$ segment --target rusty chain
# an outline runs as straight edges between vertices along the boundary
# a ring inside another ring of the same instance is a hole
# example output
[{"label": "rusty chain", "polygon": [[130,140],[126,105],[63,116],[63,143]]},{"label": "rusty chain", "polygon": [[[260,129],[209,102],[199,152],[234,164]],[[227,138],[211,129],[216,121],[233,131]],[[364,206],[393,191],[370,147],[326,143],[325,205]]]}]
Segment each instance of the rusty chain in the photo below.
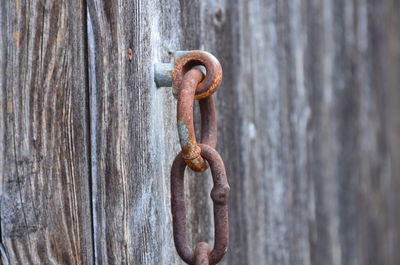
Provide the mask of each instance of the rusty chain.
[{"label": "rusty chain", "polygon": [[[227,251],[229,239],[228,208],[229,187],[223,161],[219,154],[215,149],[217,141],[217,124],[215,104],[212,95],[220,85],[222,78],[222,69],[220,64],[214,56],[206,52],[200,51],[191,51],[177,60],[174,67],[172,83],[178,99],[177,108],[177,126],[182,151],[176,157],[171,168],[171,208],[173,219],[174,242],[179,255],[188,265],[215,265],[221,260]],[[198,243],[194,251],[188,244],[186,221],[186,208],[184,186],[184,173],[186,166],[199,173],[210,167],[214,185],[211,192],[214,208],[215,236],[213,249],[205,242]],[[201,119],[201,144],[197,144],[193,120],[193,110],[194,100],[199,100]],[[203,65],[206,70],[205,76],[196,66]]]}]

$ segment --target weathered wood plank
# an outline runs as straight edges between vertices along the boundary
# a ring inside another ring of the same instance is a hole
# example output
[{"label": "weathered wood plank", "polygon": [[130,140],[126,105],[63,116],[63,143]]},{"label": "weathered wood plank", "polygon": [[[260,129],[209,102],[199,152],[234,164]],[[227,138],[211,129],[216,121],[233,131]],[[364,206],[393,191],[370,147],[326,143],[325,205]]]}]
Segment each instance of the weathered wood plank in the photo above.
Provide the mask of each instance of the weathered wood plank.
[{"label": "weathered wood plank", "polygon": [[398,219],[399,211],[398,189],[399,172],[396,166],[398,155],[390,146],[398,146],[399,135],[395,126],[398,109],[392,98],[398,98],[398,76],[399,70],[397,45],[399,37],[398,27],[399,7],[392,1],[375,2],[371,1],[243,1],[240,6],[240,82],[239,90],[241,121],[241,159],[244,172],[240,177],[244,179],[244,187],[240,195],[244,210],[240,216],[246,216],[245,229],[248,233],[248,238],[240,249],[247,249],[245,264],[398,264],[399,258],[396,249],[399,243]]},{"label": "weathered wood plank", "polygon": [[0,66],[0,136],[1,230],[1,264],[93,264],[90,208],[89,177],[89,135],[87,101],[87,81],[85,57],[85,7],[83,1],[1,1],[0,6],[1,21]]},{"label": "weathered wood plank", "polygon": [[392,177],[390,181],[391,189],[394,190],[389,196],[389,219],[390,225],[387,230],[391,241],[390,256],[390,262],[394,263],[398,263],[400,259],[400,252],[396,250],[400,249],[400,234],[398,231],[400,220],[400,212],[398,209],[400,202],[400,193],[395,189],[400,186],[400,147],[400,106],[399,102],[400,96],[400,91],[399,87],[400,81],[400,1],[388,1],[387,12],[383,20],[387,22],[386,32],[387,36],[387,41],[384,48],[386,60],[381,60],[382,67],[385,67],[383,72],[385,79],[385,88],[384,92],[386,100],[384,109],[386,124],[386,135],[387,147],[390,154],[390,173]]},{"label": "weathered wood plank", "polygon": [[[163,46],[169,44],[160,40],[164,34],[171,37],[170,43],[175,44],[180,36],[169,27],[161,29],[163,25],[177,22],[166,19],[176,7],[177,3],[166,1],[161,5],[155,1],[129,1],[89,0],[88,5],[88,23],[90,72],[92,141],[93,203],[95,251],[96,264],[179,264],[173,245],[171,230],[171,220],[169,202],[169,172],[172,161],[178,150],[175,127],[175,104],[170,91],[156,90],[153,80],[153,65],[160,53],[166,56],[166,48],[160,51]],[[129,59],[128,49],[132,49],[132,59]]]}]

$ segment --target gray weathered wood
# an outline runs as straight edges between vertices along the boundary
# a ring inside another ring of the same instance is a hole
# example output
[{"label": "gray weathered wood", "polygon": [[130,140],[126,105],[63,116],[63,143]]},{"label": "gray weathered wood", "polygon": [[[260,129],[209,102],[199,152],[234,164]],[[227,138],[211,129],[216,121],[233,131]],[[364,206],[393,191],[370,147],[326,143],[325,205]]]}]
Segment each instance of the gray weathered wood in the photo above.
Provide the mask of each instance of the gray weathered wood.
[{"label": "gray weathered wood", "polygon": [[[95,260],[96,264],[174,264],[178,260],[173,248],[169,202],[169,168],[174,155],[178,150],[174,127],[174,101],[169,91],[165,90],[156,91],[153,81],[153,63],[155,34],[158,26],[161,6],[153,1],[94,1],[88,1],[89,74],[90,73],[92,141],[92,176]],[[133,59],[129,59],[128,49],[132,49]]]},{"label": "gray weathered wood", "polygon": [[0,6],[1,35],[0,44],[0,159],[1,206],[1,264],[92,264],[92,237],[90,211],[89,172],[89,128],[87,102],[87,81],[85,57],[86,48],[83,29],[85,13],[84,1],[19,1],[1,1]]},{"label": "gray weathered wood", "polygon": [[[183,264],[174,250],[170,210],[169,173],[172,161],[179,150],[176,128],[176,102],[169,88],[157,89],[153,81],[153,63],[171,60],[171,52],[177,50],[204,49],[219,57],[224,70],[223,83],[216,96],[218,111],[218,150],[225,162],[231,189],[230,211],[231,237],[230,249],[222,263],[232,265],[257,264],[400,265],[400,96],[400,2],[395,0],[307,0],[161,1],[117,0],[87,0],[86,2],[57,4],[49,1],[46,5],[7,1],[1,3],[0,116],[1,122],[1,255],[3,264]],[[200,240],[213,241],[212,206],[209,194],[212,184],[209,173],[200,175],[187,171],[187,192],[190,239],[194,244]]]},{"label": "gray weathered wood", "polygon": [[398,27],[399,9],[396,1],[276,1],[249,1],[240,6],[240,45],[239,92],[241,119],[241,155],[244,184],[240,196],[244,209],[241,216],[246,215],[245,229],[248,233],[246,243],[239,249],[246,249],[245,262],[234,264],[399,264],[398,246],[399,242],[398,218],[399,214],[398,185],[400,174],[396,165],[397,150],[388,147],[398,144],[398,129],[392,127],[393,120],[399,113],[394,98],[398,98],[399,57],[398,48],[399,34]]}]

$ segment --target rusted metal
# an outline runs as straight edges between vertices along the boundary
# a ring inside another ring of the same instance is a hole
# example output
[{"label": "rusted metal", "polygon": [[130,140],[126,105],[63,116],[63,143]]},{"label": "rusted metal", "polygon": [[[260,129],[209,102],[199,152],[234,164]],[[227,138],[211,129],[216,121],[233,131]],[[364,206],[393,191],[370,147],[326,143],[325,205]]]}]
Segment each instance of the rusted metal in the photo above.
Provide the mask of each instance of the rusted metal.
[{"label": "rusted metal", "polygon": [[[226,252],[228,247],[229,239],[228,206],[227,206],[230,188],[228,184],[224,164],[218,152],[208,145],[203,144],[199,144],[201,152],[201,156],[209,163],[212,174],[214,185],[211,192],[211,196],[214,206],[215,236],[214,247],[211,251],[207,251],[208,260],[210,265],[215,265],[222,259]],[[186,208],[184,186],[184,173],[186,164],[180,152],[174,160],[171,171],[171,206],[173,221],[174,242],[179,255],[187,264],[194,265],[204,264],[195,262],[204,261],[204,251],[205,245],[200,245],[195,253],[188,244],[186,218]]]},{"label": "rusted metal", "polygon": [[[177,110],[177,124],[179,137],[182,150],[175,159],[171,171],[171,207],[173,219],[174,242],[178,253],[185,262],[191,265],[215,265],[222,259],[227,250],[229,239],[228,211],[227,204],[230,189],[228,184],[223,161],[215,149],[217,141],[217,120],[213,94],[220,84],[222,76],[222,69],[217,59],[209,53],[197,51],[181,52],[175,62],[172,83],[175,91],[174,95],[178,97]],[[186,221],[186,211],[184,187],[184,172],[187,165],[193,170],[201,172],[210,167],[213,178],[214,186],[211,192],[214,208],[215,237],[213,250],[205,241],[198,243],[194,252],[188,244]],[[195,98],[199,100],[201,119],[201,144],[197,144],[193,119],[193,106]],[[171,66],[159,67],[163,71],[158,71],[158,85],[168,83],[169,70]],[[204,69],[199,69],[202,65]]]},{"label": "rusted metal", "polygon": [[131,60],[133,59],[133,52],[132,48],[129,48],[128,51],[128,59]]},{"label": "rusted metal", "polygon": [[203,75],[198,69],[192,69],[186,73],[181,84],[178,96],[177,109],[177,124],[179,137],[182,150],[182,157],[191,169],[200,172],[206,169],[207,165],[200,155],[200,149],[196,141],[193,119],[193,112],[194,96],[197,84],[203,79]]},{"label": "rusted metal", "polygon": [[174,64],[172,63],[160,63],[154,65],[154,80],[156,84],[157,87],[171,87],[172,85],[172,74],[174,66]]},{"label": "rusted metal", "polygon": [[[173,57],[172,62],[164,63],[158,63],[154,64],[154,79],[157,88],[164,87],[172,87],[172,75],[176,61],[183,56],[192,51],[176,51],[172,53]],[[206,72],[206,68],[205,67],[201,65],[197,65],[196,68],[200,69],[203,73],[205,76]],[[173,89],[173,94],[176,98],[177,96],[177,91]]]},{"label": "rusted metal", "polygon": [[209,265],[209,254],[211,250],[210,246],[206,243],[205,242],[201,242],[197,244],[194,254],[195,256],[195,265]]},{"label": "rusted metal", "polygon": [[194,98],[198,100],[205,98],[213,94],[219,86],[222,80],[222,68],[218,60],[211,54],[204,51],[191,51],[186,53],[175,61],[175,67],[174,65],[172,84],[174,90],[179,90],[183,81],[185,74],[194,67],[201,65],[206,68],[206,75],[204,79],[197,86],[196,92]]},{"label": "rusted metal", "polygon": [[[182,155],[189,167],[195,171],[201,172],[207,169],[208,165],[200,155],[200,150],[197,144],[195,133],[193,118],[193,111],[194,97],[197,85],[203,79],[203,75],[201,71],[197,69],[190,69],[184,76],[179,90],[177,108],[177,124],[179,137],[182,150]],[[217,139],[217,127],[216,114],[214,102],[211,94],[210,96],[204,99],[200,100],[201,119],[202,129],[202,143],[207,144],[215,148]]]},{"label": "rusted metal", "polygon": [[201,115],[201,143],[206,144],[210,146],[215,149],[217,144],[217,117],[215,105],[213,95],[209,96],[209,97],[199,100],[200,111]]}]

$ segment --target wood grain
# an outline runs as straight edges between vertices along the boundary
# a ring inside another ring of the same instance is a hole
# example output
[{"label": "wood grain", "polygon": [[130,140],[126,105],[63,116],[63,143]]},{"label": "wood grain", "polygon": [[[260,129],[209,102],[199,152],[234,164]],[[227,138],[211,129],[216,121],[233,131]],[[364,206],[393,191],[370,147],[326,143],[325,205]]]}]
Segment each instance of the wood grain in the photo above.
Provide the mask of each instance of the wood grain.
[{"label": "wood grain", "polygon": [[[395,250],[399,243],[398,219],[399,209],[398,191],[399,171],[390,166],[397,151],[390,150],[388,146],[398,146],[398,135],[389,121],[398,115],[398,108],[387,104],[399,94],[392,88],[398,79],[398,53],[392,46],[398,43],[399,32],[389,31],[398,25],[399,9],[394,7],[394,1],[375,2],[371,1],[253,1],[240,4],[240,76],[239,92],[241,119],[241,155],[244,184],[243,193],[239,193],[244,209],[240,216],[246,216],[245,229],[248,233],[246,243],[239,249],[246,249],[244,264],[397,264],[400,260]],[[393,55],[392,64],[384,63]],[[388,133],[394,136],[391,140],[385,137]],[[392,45],[390,53],[387,44]],[[392,76],[387,71],[391,68]]]},{"label": "wood grain", "polygon": [[[169,88],[156,89],[153,79],[153,64],[171,61],[172,52],[178,50],[203,49],[217,55],[224,69],[223,83],[216,96],[218,112],[218,150],[224,159],[231,188],[230,209],[230,248],[222,263],[232,265],[257,264],[400,265],[400,104],[400,4],[395,0],[306,0],[236,0],[232,1],[190,0],[92,0],[63,3],[56,1],[26,2],[1,1],[0,68],[0,122],[1,240],[0,250],[3,264],[184,264],[177,255],[173,244],[170,208],[170,166],[179,149],[176,127],[176,102]],[[201,240],[212,243],[214,230],[211,200],[209,194],[212,184],[210,173],[198,174],[186,170],[190,241],[194,244]],[[197,109],[195,128],[199,129],[199,114]]]},{"label": "wood grain", "polygon": [[[224,70],[223,86],[218,92],[219,124],[219,150],[226,161],[229,180],[232,186],[231,215],[231,247],[225,259],[226,264],[398,264],[399,256],[396,250],[400,242],[398,229],[399,209],[398,184],[400,177],[397,149],[399,145],[398,122],[398,102],[399,50],[399,5],[393,1],[376,2],[372,1],[267,1],[242,1],[216,4],[211,1],[183,1],[182,17],[186,17],[183,32],[185,47],[192,49],[201,48],[211,51],[221,60]],[[205,196],[199,191],[199,180],[193,191],[193,207],[205,221],[209,210],[195,206]],[[192,232],[208,231],[204,221],[192,225],[202,227]],[[212,233],[208,233],[208,240],[212,240]]]},{"label": "wood grain", "polygon": [[87,70],[85,60],[85,35],[83,31],[85,8],[82,1],[69,2],[53,1],[0,1],[1,22],[0,107],[1,124],[0,129],[1,236],[1,264],[93,264],[89,185],[90,177],[88,110],[87,105]]},{"label": "wood grain", "polygon": [[[162,34],[157,32],[160,22],[169,23],[161,15],[161,6],[154,1],[110,1],[88,1],[89,70],[91,95],[92,153],[92,177],[95,256],[95,264],[176,264],[178,260],[173,247],[169,201],[169,172],[171,163],[179,148],[173,141],[176,137],[174,122],[175,105],[169,90],[156,90],[153,80],[153,65],[157,51],[152,44],[157,40],[160,46],[166,44],[156,39]],[[170,29],[165,34],[171,33],[176,39],[179,35]],[[128,49],[132,49],[132,60],[128,55]],[[173,7],[169,4],[162,8]],[[168,54],[164,51],[158,54]]]}]

